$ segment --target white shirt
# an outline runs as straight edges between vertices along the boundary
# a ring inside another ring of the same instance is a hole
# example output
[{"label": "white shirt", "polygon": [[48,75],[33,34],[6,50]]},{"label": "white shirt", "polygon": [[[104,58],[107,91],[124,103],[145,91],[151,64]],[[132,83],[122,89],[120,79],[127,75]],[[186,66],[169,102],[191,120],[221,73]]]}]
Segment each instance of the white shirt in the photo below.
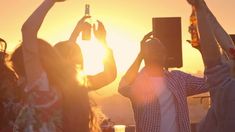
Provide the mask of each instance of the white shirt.
[{"label": "white shirt", "polygon": [[174,99],[174,97],[171,91],[166,87],[166,82],[165,84],[164,78],[160,77],[151,77],[151,82],[154,88],[156,88],[158,98],[160,106],[160,112],[161,116],[160,123],[160,132],[179,132],[179,127],[177,123],[177,117],[175,104]]}]

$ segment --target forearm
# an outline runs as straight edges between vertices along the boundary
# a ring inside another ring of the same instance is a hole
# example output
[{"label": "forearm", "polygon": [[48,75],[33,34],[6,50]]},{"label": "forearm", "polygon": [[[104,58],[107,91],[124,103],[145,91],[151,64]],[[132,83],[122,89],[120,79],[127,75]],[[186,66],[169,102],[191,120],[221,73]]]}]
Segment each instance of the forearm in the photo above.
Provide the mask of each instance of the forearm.
[{"label": "forearm", "polygon": [[105,56],[103,60],[104,69],[104,73],[109,80],[112,81],[116,78],[117,74],[117,70],[115,61],[112,50],[110,48],[106,47],[105,48]]},{"label": "forearm", "polygon": [[70,37],[69,40],[73,42],[76,42],[77,38],[79,35],[81,31],[80,24],[80,22],[78,22]]},{"label": "forearm", "polygon": [[46,15],[53,5],[54,5],[55,1],[53,0],[45,0],[32,14],[26,21],[23,25],[22,28],[22,32],[24,36],[24,34],[29,35],[33,35],[37,34],[38,30],[39,30],[44,19]]},{"label": "forearm", "polygon": [[196,7],[198,22],[198,26],[200,35],[200,39],[201,49],[203,60],[206,67],[212,67],[216,65],[221,63],[221,59],[220,52],[215,39],[211,30],[210,24],[209,23],[206,18],[205,11],[202,4],[198,4]]},{"label": "forearm", "polygon": [[130,93],[131,88],[131,84],[133,83],[137,76],[141,63],[143,58],[141,54],[139,54],[132,65],[130,67],[126,73],[122,78],[119,84],[118,91],[118,92],[124,96],[129,97],[131,97],[131,91]]},{"label": "forearm", "polygon": [[125,81],[127,84],[131,84],[136,78],[137,75],[141,64],[143,58],[141,54],[139,54],[132,65],[131,66],[128,70],[124,76],[125,80]]},{"label": "forearm", "polygon": [[39,53],[38,45],[39,41],[37,38],[37,33],[44,19],[44,18],[49,10],[54,4],[54,0],[45,0],[33,13],[26,21],[22,27],[22,33],[23,41],[22,43],[23,49],[24,65],[26,73],[27,81],[30,84],[36,80],[40,75],[42,71],[41,63],[39,57]]},{"label": "forearm", "polygon": [[106,52],[106,54],[103,62],[104,64],[104,71],[101,72],[96,75],[88,76],[87,77],[88,81],[88,85],[86,86],[90,89],[88,90],[96,90],[101,88],[109,84],[115,80],[117,75],[117,71],[115,61],[113,55],[112,50],[107,47]]}]

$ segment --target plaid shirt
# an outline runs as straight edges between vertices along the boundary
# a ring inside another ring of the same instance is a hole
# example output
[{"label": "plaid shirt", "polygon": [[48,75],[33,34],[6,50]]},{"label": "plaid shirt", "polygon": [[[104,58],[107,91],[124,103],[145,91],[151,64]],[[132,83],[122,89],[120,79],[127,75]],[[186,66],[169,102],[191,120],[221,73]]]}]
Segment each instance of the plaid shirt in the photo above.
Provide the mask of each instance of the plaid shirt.
[{"label": "plaid shirt", "polygon": [[[187,96],[189,96],[205,92],[209,90],[203,78],[196,77],[189,74],[184,73],[180,71],[172,71],[170,72],[166,71],[165,74],[166,85],[172,93],[174,96],[177,115],[176,114],[179,127],[179,132],[189,132],[191,131],[190,126],[189,114],[187,102]],[[152,99],[147,97],[145,98],[147,103],[143,105],[137,104],[133,98],[131,92],[131,85],[126,85],[125,83],[125,79],[123,78],[119,86],[119,92],[124,96],[128,97],[131,101],[134,113],[134,117],[136,122],[136,128],[137,132],[160,132],[160,106],[159,102],[157,98]]]}]

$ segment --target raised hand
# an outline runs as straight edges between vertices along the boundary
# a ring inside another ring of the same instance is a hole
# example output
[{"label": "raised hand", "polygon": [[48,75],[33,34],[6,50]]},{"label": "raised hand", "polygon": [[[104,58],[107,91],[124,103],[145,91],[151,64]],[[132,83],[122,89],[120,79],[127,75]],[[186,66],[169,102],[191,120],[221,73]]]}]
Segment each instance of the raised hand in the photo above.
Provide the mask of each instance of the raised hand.
[{"label": "raised hand", "polygon": [[81,20],[79,20],[76,26],[71,35],[69,40],[73,42],[76,42],[77,38],[82,30],[84,30],[87,26],[87,24],[85,24],[85,20],[88,18],[90,18],[90,16],[83,16],[85,17],[81,18]]},{"label": "raised hand", "polygon": [[97,31],[96,28],[95,23],[93,26],[93,31],[96,38],[103,43],[106,43],[106,31],[104,26],[103,23],[98,20],[97,19],[98,25]]},{"label": "raised hand", "polygon": [[91,17],[89,16],[85,16],[81,18],[81,21],[80,19],[77,25],[80,31],[81,31],[87,27],[87,25],[85,25],[86,18],[87,19]]},{"label": "raised hand", "polygon": [[147,40],[152,38],[153,32],[149,32],[149,33],[145,35],[143,39],[141,40],[140,47],[141,45],[140,49],[141,47],[140,53],[143,54],[143,51],[144,45]]}]

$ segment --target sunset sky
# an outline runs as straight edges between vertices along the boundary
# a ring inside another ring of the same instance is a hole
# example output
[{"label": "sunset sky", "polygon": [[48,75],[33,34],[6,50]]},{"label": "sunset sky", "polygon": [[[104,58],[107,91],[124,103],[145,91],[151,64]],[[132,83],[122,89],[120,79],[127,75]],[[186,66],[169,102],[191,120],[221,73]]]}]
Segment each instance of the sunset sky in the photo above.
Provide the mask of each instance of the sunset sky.
[{"label": "sunset sky", "polygon": [[[189,17],[191,13],[191,7],[187,4],[186,0],[68,0],[63,3],[57,3],[48,14],[39,33],[39,37],[45,39],[53,45],[60,41],[68,39],[77,22],[84,14],[84,7],[86,3],[91,4],[91,15],[103,22],[106,28],[108,36],[107,37],[110,47],[113,49],[115,56],[119,73],[125,72],[136,56],[139,50],[139,42],[145,34],[152,30],[152,23],[151,21],[152,17],[182,17],[183,53],[183,68],[180,69],[187,72],[195,73],[203,70],[203,65],[201,59],[200,54],[185,41],[190,38],[188,33]],[[0,23],[0,37],[4,38],[9,44],[8,51],[12,51],[21,41],[21,31],[20,33],[21,26],[27,18],[43,0],[1,0],[0,9],[0,14],[1,18]],[[235,33],[235,18],[233,14],[235,11],[235,0],[206,0],[209,6],[228,33]],[[92,55],[95,57],[96,53],[92,51]]]}]

